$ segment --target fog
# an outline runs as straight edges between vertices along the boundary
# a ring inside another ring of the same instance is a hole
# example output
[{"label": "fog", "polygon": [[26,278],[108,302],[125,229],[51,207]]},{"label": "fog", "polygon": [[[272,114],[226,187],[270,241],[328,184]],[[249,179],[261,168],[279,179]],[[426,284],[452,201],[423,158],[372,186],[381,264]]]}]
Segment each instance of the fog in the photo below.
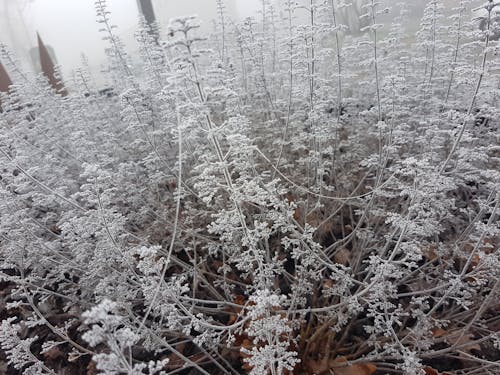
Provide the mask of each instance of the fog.
[{"label": "fog", "polygon": [[[66,78],[70,77],[73,69],[81,65],[82,55],[86,56],[93,74],[100,80],[100,71],[106,60],[104,52],[106,45],[98,31],[99,27],[95,19],[94,0],[0,0],[0,43],[6,44],[9,50],[13,52],[26,70],[38,70],[29,51],[36,46],[36,33],[38,32],[43,40],[52,50],[55,58]],[[216,0],[152,0],[159,24],[165,26],[170,18],[186,14],[198,14],[206,30],[211,29],[211,21],[216,15]],[[107,0],[113,23],[118,27],[117,31],[129,51],[134,52],[136,48],[134,36],[138,20],[138,7],[137,0]],[[260,8],[261,0],[225,0],[230,17],[237,20],[257,15]],[[426,0],[414,0],[410,2],[416,25]],[[444,0],[445,6],[450,8],[457,4],[457,0]],[[35,49],[32,53],[37,54]]]},{"label": "fog", "polygon": [[[51,47],[64,75],[69,76],[74,68],[81,65],[82,53],[86,57],[94,74],[99,75],[100,67],[105,61],[104,49],[107,45],[102,39],[102,35],[98,32],[99,26],[96,22],[94,0],[0,0],[0,42],[6,45],[20,61],[23,67],[28,70],[37,70],[31,61],[29,53],[30,49],[36,46],[36,33],[38,32],[45,43]],[[208,29],[215,14],[216,6],[216,0],[153,0],[156,13],[159,23],[163,25],[167,24],[170,18],[184,14],[197,14],[201,19],[204,27]],[[128,49],[134,50],[135,46],[134,37],[138,21],[138,9],[137,0],[107,0],[108,7],[112,14],[112,21],[117,27],[117,32],[124,41]],[[232,18],[241,19],[256,14],[260,6],[260,0],[232,0],[228,7]]]}]

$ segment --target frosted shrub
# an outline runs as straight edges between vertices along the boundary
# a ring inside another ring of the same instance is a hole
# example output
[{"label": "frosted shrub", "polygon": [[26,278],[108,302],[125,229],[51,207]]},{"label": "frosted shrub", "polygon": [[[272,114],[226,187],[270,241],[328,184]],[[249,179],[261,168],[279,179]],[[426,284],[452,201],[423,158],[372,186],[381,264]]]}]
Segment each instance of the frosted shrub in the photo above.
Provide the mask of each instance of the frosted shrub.
[{"label": "frosted shrub", "polygon": [[0,367],[8,373],[135,374],[381,374],[498,373],[499,221],[500,186],[498,24],[499,2],[457,1],[454,8],[439,0],[429,0],[417,30],[409,21],[409,5],[369,0],[350,5],[341,1],[263,1],[260,16],[237,23],[227,15],[223,1],[216,1],[219,16],[210,35],[202,35],[196,16],[181,17],[153,28],[141,19],[136,34],[138,53],[129,53],[117,36],[104,0],[95,1],[99,26],[109,44],[107,77],[113,88],[103,91],[93,85],[85,60],[68,85],[69,96],[62,97],[48,86],[45,77],[26,74],[3,46],[0,58],[15,84],[1,96],[0,131],[0,320]]}]

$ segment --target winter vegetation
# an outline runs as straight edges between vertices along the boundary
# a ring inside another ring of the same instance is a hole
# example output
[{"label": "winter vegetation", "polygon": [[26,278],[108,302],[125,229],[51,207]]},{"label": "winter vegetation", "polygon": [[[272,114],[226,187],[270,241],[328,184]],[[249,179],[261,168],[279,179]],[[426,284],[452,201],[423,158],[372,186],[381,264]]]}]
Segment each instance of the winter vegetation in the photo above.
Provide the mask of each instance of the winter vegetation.
[{"label": "winter vegetation", "polygon": [[460,1],[456,8],[441,0],[428,0],[418,31],[408,30],[407,4],[384,0],[361,1],[359,30],[353,31],[341,21],[351,5],[338,0],[263,0],[260,18],[236,23],[226,15],[223,0],[218,0],[213,34],[202,36],[196,16],[172,19],[167,27],[151,27],[141,19],[136,33],[140,56],[130,56],[117,36],[104,0],[95,1],[98,26],[108,44],[110,89],[96,88],[84,62],[66,86],[50,85],[46,76],[24,73],[6,48],[0,47],[0,59],[13,84],[0,95],[0,374],[316,374],[320,375],[441,374],[500,374],[500,218],[500,4],[496,1]]}]

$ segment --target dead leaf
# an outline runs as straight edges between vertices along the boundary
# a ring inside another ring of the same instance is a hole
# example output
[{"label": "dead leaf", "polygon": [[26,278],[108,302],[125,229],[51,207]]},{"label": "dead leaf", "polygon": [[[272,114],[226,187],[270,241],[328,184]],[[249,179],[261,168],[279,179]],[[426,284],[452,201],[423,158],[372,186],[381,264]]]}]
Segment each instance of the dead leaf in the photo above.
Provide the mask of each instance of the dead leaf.
[{"label": "dead leaf", "polygon": [[345,266],[349,266],[351,259],[351,253],[347,248],[343,247],[340,247],[336,252],[334,256],[334,261],[339,264],[341,264]]},{"label": "dead leaf", "polygon": [[87,365],[86,371],[87,369],[87,375],[97,375],[98,373],[97,366],[96,362],[92,361]]},{"label": "dead leaf", "polygon": [[478,265],[481,259],[479,254],[474,254],[472,257],[471,263],[469,268],[470,270],[469,272],[476,268]]},{"label": "dead leaf", "polygon": [[49,230],[53,233],[57,235],[59,235],[63,232],[62,231],[56,224],[49,226]]},{"label": "dead leaf", "polygon": [[371,375],[378,369],[375,365],[371,363],[355,364],[349,365],[347,359],[344,357],[337,357],[339,358],[327,360],[327,359],[312,361],[314,360],[308,361],[309,369],[313,372],[309,372],[312,374],[321,375],[327,375],[331,374],[336,375]]},{"label": "dead leaf", "polygon": [[[247,371],[251,371],[253,367],[253,366],[248,363],[248,362],[244,360],[251,357],[251,355],[246,353],[242,351],[240,351],[240,356],[242,360],[243,364],[242,363],[242,368]],[[243,348],[247,350],[251,350],[253,346],[252,342],[248,339],[244,339],[241,345],[241,348]]]},{"label": "dead leaf", "polygon": [[438,258],[437,252],[437,248],[435,245],[431,245],[423,249],[423,254],[425,258],[429,261],[433,261]]},{"label": "dead leaf", "polygon": [[[167,364],[165,365],[164,369],[173,370],[177,370],[185,366],[186,361],[182,358],[178,357],[176,353],[172,353],[166,357],[168,360]],[[207,357],[207,355],[203,353],[196,353],[198,354],[194,354],[187,356],[186,356],[190,362],[196,363],[200,363],[204,361]]]},{"label": "dead leaf", "polygon": [[[289,203],[295,203],[295,198],[293,194],[294,193],[288,192],[287,191],[286,198]],[[298,207],[294,209],[293,217],[295,220],[299,220],[300,216],[300,211]]]},{"label": "dead leaf", "polygon": [[463,247],[464,251],[468,253],[471,253],[475,247],[476,246],[472,243],[468,242],[463,245]]},{"label": "dead leaf", "polygon": [[322,285],[323,289],[329,289],[333,288],[334,284],[333,280],[331,279],[325,279],[322,281]]},{"label": "dead leaf", "polygon": [[248,349],[246,350],[251,350],[253,346],[252,342],[247,338],[246,338],[242,341],[241,346],[241,348]]},{"label": "dead leaf", "polygon": [[[228,322],[225,324],[229,325],[233,324],[237,321],[238,317],[241,312],[242,308],[230,307],[228,307],[224,309],[229,315]],[[247,301],[243,295],[236,295],[234,299],[234,303],[243,306],[247,303]]]},{"label": "dead leaf", "polygon": [[428,366],[424,368],[425,374],[428,375],[439,375],[439,372],[433,368]]},{"label": "dead leaf", "polygon": [[455,331],[445,336],[444,337],[446,342],[452,346],[462,351],[470,354],[472,350],[480,351],[481,349],[478,343],[473,343],[474,341],[473,335],[471,333],[463,334],[459,331]]},{"label": "dead leaf", "polygon": [[319,375],[326,374],[328,370],[328,361],[325,359],[321,360],[309,360],[306,367],[309,371],[306,373],[310,374],[314,374]]},{"label": "dead leaf", "polygon": [[494,252],[499,241],[495,240],[492,238],[485,238],[483,241],[484,246],[482,250],[487,254],[490,254]]},{"label": "dead leaf", "polygon": [[242,305],[242,306],[246,304],[247,300],[244,295],[236,295],[234,299],[234,303],[239,304],[237,305]]},{"label": "dead leaf", "polygon": [[440,328],[434,328],[430,331],[432,331],[433,338],[434,337],[438,338],[443,336],[447,333],[446,332],[444,329]]},{"label": "dead leaf", "polygon": [[64,353],[62,352],[58,346],[54,346],[49,349],[43,352],[43,355],[46,359],[51,360],[56,360],[56,359],[64,357]]},{"label": "dead leaf", "polygon": [[334,364],[331,369],[334,375],[371,375],[378,369],[375,365],[371,363],[358,364],[348,365],[344,367],[334,367],[349,361],[344,357],[338,357],[330,364]]}]

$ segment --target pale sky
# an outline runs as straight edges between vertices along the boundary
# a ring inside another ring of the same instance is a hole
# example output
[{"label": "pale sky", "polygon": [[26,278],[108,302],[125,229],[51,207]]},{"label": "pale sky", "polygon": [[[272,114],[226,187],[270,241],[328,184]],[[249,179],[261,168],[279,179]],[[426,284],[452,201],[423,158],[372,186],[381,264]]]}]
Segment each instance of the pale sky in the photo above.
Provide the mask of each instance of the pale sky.
[{"label": "pale sky", "polygon": [[[85,54],[94,73],[98,74],[101,66],[105,61],[104,49],[107,45],[101,40],[102,36],[98,31],[100,27],[96,22],[94,0],[0,0],[0,43],[5,43],[25,63],[25,68],[29,69],[27,53],[30,47],[36,46],[36,32],[38,31],[45,43],[53,48],[59,64],[66,78],[70,76],[72,70],[81,65],[81,54]],[[216,0],[153,0],[158,19],[163,26],[167,23],[169,18],[186,14],[198,14],[205,25],[209,25],[211,20],[216,15]],[[123,39],[129,52],[133,53],[136,47],[133,35],[137,28],[138,17],[137,0],[106,0],[111,14],[112,23],[118,26],[117,32]],[[236,4],[236,10],[232,17],[238,19],[256,15],[261,6],[261,0],[226,0],[226,4],[232,1]],[[405,0],[412,4],[424,4],[427,0]],[[459,0],[444,0],[448,9]],[[389,3],[396,0],[385,0]]]},{"label": "pale sky", "polygon": [[[18,15],[18,9],[22,10],[23,20],[28,31],[23,33],[22,44],[36,45],[36,32],[38,31],[46,44],[52,46],[65,75],[69,75],[72,70],[80,65],[82,52],[86,55],[90,64],[95,70],[99,72],[99,65],[105,61],[104,53],[105,43],[101,40],[102,36],[98,31],[100,25],[96,23],[94,0],[0,0],[0,25],[2,21],[2,17],[17,18],[13,23],[19,23],[18,17],[12,17],[12,13]],[[128,48],[135,49],[133,35],[137,27],[138,13],[136,0],[107,0],[108,7],[111,12],[112,23],[118,26],[117,32],[124,40]],[[216,7],[216,0],[153,0],[158,8],[168,9],[172,17],[181,15],[175,13],[177,8],[182,8],[180,11],[199,15],[205,24],[209,24],[211,15],[205,14]],[[235,0],[238,15],[236,17],[242,18],[256,14],[260,6],[260,0]],[[15,2],[15,6],[10,6],[10,17],[6,11],[8,2]],[[9,45],[10,40],[3,40],[0,34],[0,41]],[[157,17],[165,22],[170,16]],[[14,53],[18,50],[10,46]]]},{"label": "pale sky", "polygon": [[[66,70],[79,65],[81,53],[85,53],[91,63],[101,62],[103,55],[103,49],[105,45],[101,40],[102,36],[98,31],[100,26],[95,20],[94,0],[34,0],[27,12],[31,18],[31,24],[40,34],[45,43],[51,45],[54,49],[59,63]],[[108,0],[108,5],[112,15],[113,23],[119,27],[118,31],[123,34],[132,29],[137,22],[137,8],[135,0]]]}]

